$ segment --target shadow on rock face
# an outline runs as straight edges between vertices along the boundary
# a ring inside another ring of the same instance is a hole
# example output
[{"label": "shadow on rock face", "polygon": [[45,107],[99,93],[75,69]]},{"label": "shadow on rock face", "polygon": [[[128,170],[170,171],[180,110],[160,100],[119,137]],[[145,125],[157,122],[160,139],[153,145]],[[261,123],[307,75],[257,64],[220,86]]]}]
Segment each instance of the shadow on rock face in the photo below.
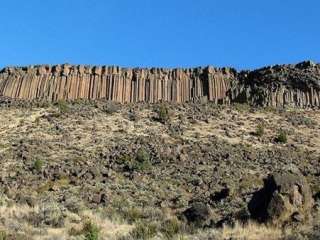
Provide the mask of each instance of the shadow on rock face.
[{"label": "shadow on rock face", "polygon": [[314,195],[314,199],[316,200],[320,200],[320,191],[318,192]]},{"label": "shadow on rock face", "polygon": [[259,222],[266,222],[268,218],[268,207],[273,195],[273,194],[277,189],[277,188],[276,184],[272,181],[270,181],[270,177],[268,177],[268,178],[264,180],[264,187],[258,191],[254,193],[253,197],[249,203],[248,207],[251,217]]},{"label": "shadow on rock face", "polygon": [[218,191],[211,195],[210,197],[213,202],[219,202],[227,198],[230,194],[230,190],[229,188],[225,188],[220,191]]},{"label": "shadow on rock face", "polygon": [[277,225],[282,225],[294,222],[302,222],[308,219],[313,205],[313,201],[310,187],[302,174],[298,173],[287,172],[277,172],[270,175],[264,182],[264,187],[255,193],[248,206],[249,211],[252,218],[260,222],[268,222]]}]

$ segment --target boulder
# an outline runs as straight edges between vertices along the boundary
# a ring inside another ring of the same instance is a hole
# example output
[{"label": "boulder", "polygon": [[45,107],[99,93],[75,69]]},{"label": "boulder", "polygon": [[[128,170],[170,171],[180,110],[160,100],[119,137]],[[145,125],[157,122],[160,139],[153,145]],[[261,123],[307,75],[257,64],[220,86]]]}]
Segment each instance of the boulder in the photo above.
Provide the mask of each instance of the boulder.
[{"label": "boulder", "polygon": [[263,222],[268,222],[277,225],[283,225],[294,221],[302,222],[308,220],[313,204],[313,200],[310,187],[305,178],[301,173],[297,172],[280,171],[272,174],[265,180],[263,189],[262,189],[255,193],[248,206],[250,213],[253,218]]},{"label": "boulder", "polygon": [[212,217],[210,206],[209,208],[206,204],[199,202],[195,202],[187,209],[183,212],[183,214],[186,219],[188,223],[194,225],[198,227],[205,227],[210,225],[211,219],[211,215]]},{"label": "boulder", "polygon": [[229,198],[230,193],[230,189],[228,188],[224,188],[219,191],[217,191],[210,195],[210,199],[214,202],[219,202],[227,198],[228,196]]}]

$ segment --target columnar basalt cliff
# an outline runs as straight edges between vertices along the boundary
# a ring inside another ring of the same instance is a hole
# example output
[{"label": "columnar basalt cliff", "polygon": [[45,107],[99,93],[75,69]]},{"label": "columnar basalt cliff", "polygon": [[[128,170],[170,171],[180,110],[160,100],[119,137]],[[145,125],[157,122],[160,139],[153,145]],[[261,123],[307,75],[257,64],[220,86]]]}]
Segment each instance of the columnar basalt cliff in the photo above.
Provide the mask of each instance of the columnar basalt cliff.
[{"label": "columnar basalt cliff", "polygon": [[311,107],[320,106],[320,66],[310,62],[305,62],[295,65],[284,65],[264,68],[259,70],[238,72],[231,68],[217,68],[209,67],[201,68],[175,69],[153,68],[149,69],[135,68],[122,68],[118,67],[71,65],[67,64],[51,66],[45,65],[25,67],[6,67],[0,73],[0,96],[16,99],[56,101],[56,100],[93,99],[105,99],[122,103],[137,102],[148,102],[152,103],[163,101],[179,103],[183,102],[205,100],[212,101],[216,103],[247,102],[255,105],[272,106],[280,106],[289,105],[303,107]]},{"label": "columnar basalt cliff", "polygon": [[105,99],[123,103],[134,102],[149,102],[153,103],[158,101],[181,102],[190,101],[206,97],[211,101],[225,100],[228,89],[230,89],[230,81],[235,80],[236,73],[234,70],[225,68],[221,69],[211,68],[213,67],[188,69],[165,69],[161,68],[143,69],[134,69],[115,67],[108,67],[72,66],[65,64],[54,66],[37,66],[22,68],[5,68],[0,75],[0,94],[3,96],[20,99],[41,99],[53,101],[63,99],[67,100],[82,99]]}]

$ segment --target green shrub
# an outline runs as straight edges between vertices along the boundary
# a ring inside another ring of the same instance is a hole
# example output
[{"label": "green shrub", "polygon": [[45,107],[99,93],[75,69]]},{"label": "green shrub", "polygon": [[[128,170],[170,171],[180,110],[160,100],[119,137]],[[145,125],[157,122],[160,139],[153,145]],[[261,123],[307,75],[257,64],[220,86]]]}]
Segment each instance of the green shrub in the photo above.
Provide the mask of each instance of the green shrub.
[{"label": "green shrub", "polygon": [[173,218],[173,219],[168,220],[163,223],[161,229],[161,231],[167,239],[171,239],[180,232],[181,228],[181,225],[177,218]]},{"label": "green shrub", "polygon": [[160,122],[164,124],[169,120],[169,109],[164,105],[160,105],[158,109],[157,110],[157,115],[158,113],[157,120]]},{"label": "green shrub", "polygon": [[292,112],[291,113],[287,113],[287,121],[293,125],[294,126],[299,126],[303,125],[309,128],[314,128],[317,124],[317,122],[310,118],[302,115],[298,113]]},{"label": "green shrub", "polygon": [[130,234],[133,239],[137,239],[146,240],[150,239],[156,236],[157,232],[157,227],[155,224],[151,224],[143,222],[139,223],[138,223],[134,229],[130,232]]},{"label": "green shrub", "polygon": [[65,200],[64,205],[70,212],[78,214],[85,209],[85,205],[82,200],[77,197],[73,195],[69,195]]},{"label": "green shrub", "polygon": [[60,113],[67,113],[69,111],[69,107],[66,101],[62,100],[60,100],[56,102],[56,106],[58,107]]},{"label": "green shrub", "polygon": [[249,112],[251,107],[250,106],[249,104],[245,103],[234,103],[233,106],[236,111],[241,112]]},{"label": "green shrub", "polygon": [[144,148],[142,147],[138,149],[136,157],[137,161],[141,162],[145,162],[150,161],[150,156],[149,152]]},{"label": "green shrub", "polygon": [[265,131],[264,126],[265,125],[259,124],[256,129],[255,134],[256,136],[261,137],[263,136]]},{"label": "green shrub", "polygon": [[280,130],[277,137],[276,136],[276,141],[279,143],[287,143],[287,135],[285,131],[281,130]]},{"label": "green shrub", "polygon": [[115,104],[117,103],[111,102],[107,102],[103,107],[103,111],[108,114],[112,114],[118,112],[120,108],[119,105]]},{"label": "green shrub", "polygon": [[143,147],[139,149],[134,157],[132,157],[129,155],[125,154],[119,157],[116,161],[117,163],[122,165],[125,171],[141,170],[145,170],[151,167],[150,155],[148,151],[144,148]]},{"label": "green shrub", "polygon": [[44,164],[44,162],[42,160],[38,159],[34,161],[33,168],[38,172],[40,172],[41,171]]},{"label": "green shrub", "polygon": [[85,240],[98,240],[99,238],[99,234],[100,230],[97,225],[91,222],[92,221],[87,221],[89,222],[86,222],[83,228],[83,233],[85,237]]},{"label": "green shrub", "polygon": [[5,231],[0,231],[0,240],[7,240],[7,235]]},{"label": "green shrub", "polygon": [[133,159],[132,159],[130,155],[126,154],[125,154],[123,155],[122,155],[118,158],[117,158],[116,162],[119,164],[123,164],[129,166],[127,167],[132,166]]},{"label": "green shrub", "polygon": [[145,148],[141,147],[143,148],[139,148],[136,155],[136,162],[134,168],[140,170],[144,170],[150,167],[151,163],[150,162],[150,155],[148,151]]}]

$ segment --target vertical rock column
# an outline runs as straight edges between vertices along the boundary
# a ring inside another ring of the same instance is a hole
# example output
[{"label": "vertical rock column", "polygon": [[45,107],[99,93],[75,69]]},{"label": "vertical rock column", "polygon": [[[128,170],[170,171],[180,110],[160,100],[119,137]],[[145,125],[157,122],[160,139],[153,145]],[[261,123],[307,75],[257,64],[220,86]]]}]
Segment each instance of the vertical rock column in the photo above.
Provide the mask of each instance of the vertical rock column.
[{"label": "vertical rock column", "polygon": [[[0,94],[4,96],[21,99],[42,99],[50,101],[54,101],[62,99],[66,100],[83,99],[105,99],[122,103],[135,102],[148,102],[152,103],[161,101],[176,102],[180,103],[188,101],[197,100],[206,97],[211,101],[217,101],[226,97],[226,92],[229,87],[228,79],[230,74],[220,69],[210,68],[166,69],[162,68],[142,69],[137,69],[121,68],[114,66],[93,67],[80,65],[76,66],[65,64],[63,65],[56,65],[51,67],[46,65],[26,68],[8,68],[3,70],[0,74]],[[319,102],[319,93],[312,92],[308,96],[309,101]]]}]

